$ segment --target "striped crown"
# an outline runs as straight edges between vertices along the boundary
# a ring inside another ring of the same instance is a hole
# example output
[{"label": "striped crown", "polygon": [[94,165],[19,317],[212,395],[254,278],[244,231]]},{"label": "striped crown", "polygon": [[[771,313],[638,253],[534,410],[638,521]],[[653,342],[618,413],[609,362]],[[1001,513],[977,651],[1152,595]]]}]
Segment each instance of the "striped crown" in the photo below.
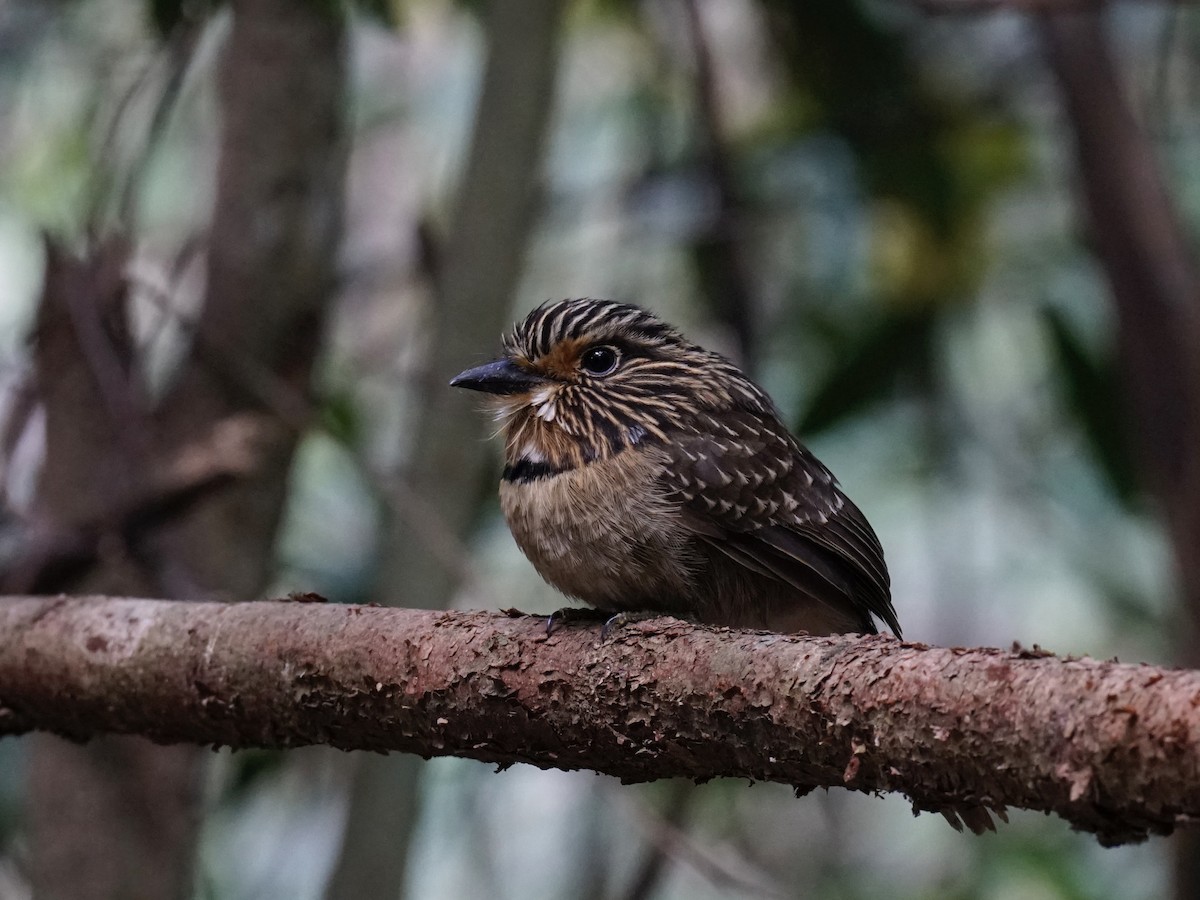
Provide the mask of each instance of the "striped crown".
[{"label": "striped crown", "polygon": [[[769,397],[726,358],[691,342],[672,326],[638,306],[606,300],[569,299],[547,302],[534,310],[504,338],[504,353],[522,367],[553,381],[554,389],[539,400],[534,413],[543,421],[556,422],[569,434],[596,443],[596,454],[602,456],[647,438],[666,441],[671,430],[685,426],[699,414],[737,408],[775,417],[775,409]],[[612,348],[618,360],[613,370],[602,375],[590,374],[583,364],[585,353],[596,348]]]}]

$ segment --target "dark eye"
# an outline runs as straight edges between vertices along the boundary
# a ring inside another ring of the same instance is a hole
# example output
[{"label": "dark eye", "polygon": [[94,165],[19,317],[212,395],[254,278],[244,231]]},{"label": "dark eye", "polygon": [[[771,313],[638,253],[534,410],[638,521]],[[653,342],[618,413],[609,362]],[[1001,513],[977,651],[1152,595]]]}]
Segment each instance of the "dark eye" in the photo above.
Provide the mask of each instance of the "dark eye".
[{"label": "dark eye", "polygon": [[603,345],[589,348],[582,355],[580,364],[583,370],[593,376],[606,376],[615,370],[619,361],[619,353],[617,349],[611,346]]}]

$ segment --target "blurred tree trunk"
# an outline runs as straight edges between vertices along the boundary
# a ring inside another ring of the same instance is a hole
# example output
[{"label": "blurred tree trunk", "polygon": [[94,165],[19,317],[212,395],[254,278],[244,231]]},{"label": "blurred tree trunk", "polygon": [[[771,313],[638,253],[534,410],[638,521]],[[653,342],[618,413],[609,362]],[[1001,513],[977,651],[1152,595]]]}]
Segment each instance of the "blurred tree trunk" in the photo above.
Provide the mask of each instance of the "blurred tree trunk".
[{"label": "blurred tree trunk", "polygon": [[[467,394],[448,389],[448,379],[496,346],[508,319],[534,219],[543,146],[553,104],[562,4],[559,0],[528,0],[519,4],[486,4],[487,57],[476,112],[471,146],[449,232],[438,261],[422,404],[415,427],[416,439],[405,477],[424,508],[436,511],[442,528],[464,535],[477,511],[478,489],[490,452],[483,440],[485,425]],[[341,852],[327,890],[328,900],[367,900],[400,897],[406,876],[407,848],[418,809],[418,781],[422,766],[418,758],[363,756],[358,759]],[[393,515],[375,595],[384,604],[444,607],[453,598],[463,566],[452,570],[440,556],[431,553],[418,529],[421,516],[411,509],[407,517]]]},{"label": "blurred tree trunk", "polygon": [[[1041,22],[1045,45],[1059,82],[1075,136],[1081,186],[1090,232],[1109,280],[1118,323],[1118,349],[1129,419],[1148,487],[1160,502],[1174,554],[1182,611],[1177,648],[1179,664],[1192,668],[1200,668],[1200,274],[1188,239],[1164,182],[1152,147],[1122,92],[1119,77],[1097,13],[1050,15]],[[1181,900],[1200,897],[1200,831],[1181,831],[1176,840],[1176,896]]]},{"label": "blurred tree trunk", "polygon": [[715,64],[702,13],[696,0],[683,0],[682,7],[695,66],[692,83],[698,163],[715,199],[715,209],[690,245],[701,292],[718,321],[729,327],[736,341],[737,361],[749,374],[755,374],[759,363],[758,299],[747,251],[747,210],[738,185],[731,152],[722,126]]},{"label": "blurred tree trunk", "polygon": [[[46,417],[46,457],[39,485],[38,512],[59,529],[99,521],[181,455],[204,445],[216,427],[234,415],[262,412],[244,383],[245,371],[266,371],[303,391],[307,387],[334,278],[335,255],[342,225],[344,26],[335,6],[271,0],[236,0],[231,35],[219,72],[223,121],[217,194],[209,246],[207,296],[192,353],[161,405],[152,412],[138,390],[137,360],[128,333],[123,272],[129,249],[119,240],[96,245],[80,260],[51,245],[36,334],[38,376]],[[30,744],[29,819],[33,889],[38,898],[179,898],[191,896],[202,749],[156,746],[136,738],[104,738],[83,747],[39,734]],[[130,534],[116,521],[95,565],[68,585],[73,590],[251,598],[267,583],[296,433],[262,415],[254,477],[194,498],[181,515],[148,533]],[[211,337],[228,350],[219,357],[204,351]]]},{"label": "blurred tree trunk", "polygon": [[[191,851],[196,821],[199,751],[183,747],[157,747],[137,738],[101,738],[84,747],[47,735],[36,735],[29,742],[28,822],[31,848],[31,881],[38,898],[147,898],[188,896],[191,878]],[[62,528],[97,518],[133,491],[149,458],[147,413],[132,389],[132,353],[126,321],[123,273],[129,246],[115,239],[92,249],[87,259],[78,260],[52,242],[47,247],[45,283],[38,313],[35,350],[41,399],[46,411],[46,453],[38,491],[38,516]],[[155,578],[123,554],[109,552],[105,561],[70,586],[82,590],[154,590]]]}]

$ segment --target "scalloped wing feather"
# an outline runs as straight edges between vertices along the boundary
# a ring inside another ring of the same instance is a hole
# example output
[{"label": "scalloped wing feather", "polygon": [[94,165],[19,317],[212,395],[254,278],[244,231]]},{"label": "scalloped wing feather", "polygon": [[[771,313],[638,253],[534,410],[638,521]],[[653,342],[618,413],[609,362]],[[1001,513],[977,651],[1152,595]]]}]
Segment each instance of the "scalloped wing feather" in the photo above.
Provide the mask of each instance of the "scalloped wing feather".
[{"label": "scalloped wing feather", "polygon": [[890,598],[890,583],[881,545],[862,513],[841,491],[831,473],[775,419],[749,410],[735,410],[701,418],[694,430],[674,435],[668,449],[672,462],[665,475],[667,486],[688,511],[685,521],[706,544],[748,568],[783,582],[805,596],[852,618],[865,631],[876,631],[872,616],[878,617],[898,636],[901,632]]}]

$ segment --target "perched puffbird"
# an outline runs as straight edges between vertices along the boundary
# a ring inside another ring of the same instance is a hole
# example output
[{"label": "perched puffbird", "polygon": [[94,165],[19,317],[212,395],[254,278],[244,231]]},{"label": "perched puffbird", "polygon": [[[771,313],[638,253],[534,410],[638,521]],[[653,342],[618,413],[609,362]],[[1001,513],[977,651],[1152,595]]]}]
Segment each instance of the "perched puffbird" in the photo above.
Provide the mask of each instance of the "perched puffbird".
[{"label": "perched puffbird", "polygon": [[707,624],[821,634],[876,631],[875,617],[900,635],[881,545],[864,516],[840,489],[832,474],[786,429],[771,399],[730,361],[687,340],[673,327],[639,307],[611,301],[579,299],[549,302],[532,311],[505,339],[502,359],[460,373],[450,384],[491,394],[505,440],[505,465],[500,490],[503,512],[517,543],[545,580],[565,594],[609,613],[655,612],[690,618]]}]

